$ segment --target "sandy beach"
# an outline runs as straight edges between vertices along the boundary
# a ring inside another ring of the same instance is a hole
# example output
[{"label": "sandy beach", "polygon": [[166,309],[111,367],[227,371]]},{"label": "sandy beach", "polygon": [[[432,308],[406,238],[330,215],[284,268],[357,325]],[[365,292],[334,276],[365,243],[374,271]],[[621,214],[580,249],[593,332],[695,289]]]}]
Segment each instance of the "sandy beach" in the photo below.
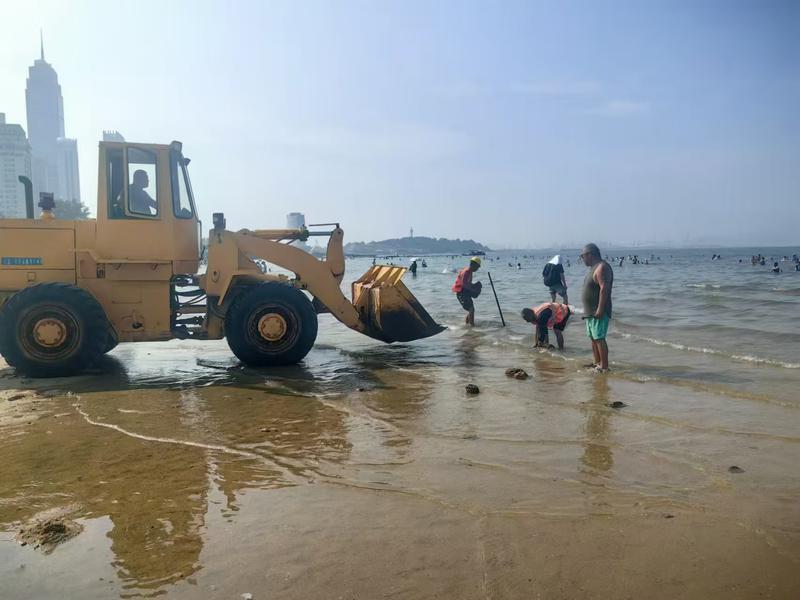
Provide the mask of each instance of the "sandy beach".
[{"label": "sandy beach", "polygon": [[[800,592],[800,514],[798,507],[800,443],[793,421],[779,431],[764,431],[746,415],[714,410],[724,399],[719,394],[615,376],[594,376],[550,353],[497,352],[464,332],[455,343],[461,352],[457,368],[416,360],[413,347],[381,347],[349,355],[350,368],[321,377],[313,361],[328,365],[341,348],[323,345],[305,366],[266,373],[248,370],[231,359],[224,342],[121,345],[94,373],[62,380],[24,380],[2,364],[0,390],[0,596],[10,598],[97,598],[166,595],[177,598],[408,598],[796,598]],[[20,531],[49,516],[76,526],[77,534],[50,547],[20,544]],[[524,367],[532,377],[525,381],[507,378],[503,366]],[[464,381],[480,384],[480,395],[465,394]],[[794,410],[764,403],[763,411]]]}]

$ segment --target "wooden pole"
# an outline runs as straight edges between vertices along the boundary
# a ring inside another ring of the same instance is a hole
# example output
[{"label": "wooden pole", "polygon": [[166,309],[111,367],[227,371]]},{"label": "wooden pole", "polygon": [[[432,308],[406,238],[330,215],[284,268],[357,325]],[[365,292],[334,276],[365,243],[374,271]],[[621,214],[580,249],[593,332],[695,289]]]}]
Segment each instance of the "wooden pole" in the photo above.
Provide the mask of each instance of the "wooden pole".
[{"label": "wooden pole", "polygon": [[487,271],[487,273],[497,306],[500,316],[503,327],[506,325],[504,319],[503,315],[496,292],[490,272]]}]

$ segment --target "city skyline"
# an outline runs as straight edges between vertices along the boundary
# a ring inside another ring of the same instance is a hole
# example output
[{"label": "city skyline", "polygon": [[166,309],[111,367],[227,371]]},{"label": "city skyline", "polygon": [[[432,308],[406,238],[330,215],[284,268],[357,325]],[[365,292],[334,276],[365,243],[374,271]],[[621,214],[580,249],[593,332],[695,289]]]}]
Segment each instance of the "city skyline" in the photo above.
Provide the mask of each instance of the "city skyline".
[{"label": "city skyline", "polygon": [[[260,227],[275,227],[292,211],[304,212],[311,222],[341,221],[348,241],[384,239],[404,235],[413,223],[416,235],[475,239],[492,246],[553,247],[567,240],[605,239],[621,243],[660,241],[678,245],[796,244],[800,182],[800,79],[800,7],[789,2],[735,3],[707,0],[669,5],[623,2],[601,8],[586,4],[508,2],[493,10],[477,5],[409,3],[383,6],[272,3],[270,8],[244,1],[232,12],[211,4],[141,2],[112,17],[81,1],[67,8],[56,2],[12,6],[8,16],[18,23],[5,42],[9,51],[0,56],[0,95],[10,122],[20,122],[19,73],[29,60],[40,25],[45,28],[49,55],[57,64],[65,91],[70,129],[82,158],[82,196],[94,211],[97,142],[105,129],[119,129],[130,142],[184,142],[202,220],[223,209],[232,228],[251,226],[255,215]],[[149,45],[109,43],[108,30],[118,39],[135,39],[147,33]],[[536,224],[555,212],[548,225]]]},{"label": "city skyline", "polygon": [[32,177],[30,145],[23,127],[19,124],[7,123],[6,114],[0,111],[0,217],[11,218],[26,218],[26,211],[24,187],[19,180],[19,176]]},{"label": "city skyline", "polygon": [[81,201],[77,140],[65,137],[65,118],[62,92],[57,73],[52,65],[45,60],[43,36],[40,31],[40,56],[28,70],[25,89],[27,133],[31,149],[33,190],[34,200],[38,200],[40,192],[52,192],[56,200],[67,201]]}]

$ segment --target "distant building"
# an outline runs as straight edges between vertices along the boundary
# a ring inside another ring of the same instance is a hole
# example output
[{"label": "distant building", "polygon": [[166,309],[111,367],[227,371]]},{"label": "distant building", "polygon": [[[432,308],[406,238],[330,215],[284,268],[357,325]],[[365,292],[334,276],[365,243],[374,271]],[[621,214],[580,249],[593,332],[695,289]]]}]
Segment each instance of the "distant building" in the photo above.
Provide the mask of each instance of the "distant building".
[{"label": "distant building", "polygon": [[26,218],[26,212],[24,188],[17,178],[21,175],[32,178],[31,157],[31,149],[22,126],[18,124],[7,124],[5,113],[0,113],[0,216],[8,218]]},{"label": "distant building", "polygon": [[287,215],[287,228],[291,229],[295,229],[305,227],[305,217],[303,213],[296,212],[292,212]]},{"label": "distant building", "polygon": [[40,192],[45,191],[53,192],[57,200],[80,200],[78,157],[76,140],[65,138],[63,100],[57,74],[51,65],[45,61],[42,43],[40,59],[35,60],[34,65],[29,68],[29,74],[26,84],[26,102],[28,131],[32,158],[32,175],[34,196],[36,200]]},{"label": "distant building", "polygon": [[118,131],[114,130],[103,130],[103,136],[102,141],[109,142],[125,142],[124,138]]},{"label": "distant building", "polygon": [[57,184],[55,190],[56,197],[66,200],[80,200],[80,189],[78,159],[77,140],[68,138],[58,138],[56,146],[56,168]]},{"label": "distant building", "polygon": [[[305,227],[305,217],[303,213],[295,212],[287,214],[286,220],[288,229],[297,229]],[[297,247],[305,248],[306,247],[305,243],[299,240],[296,240],[291,244]]]}]

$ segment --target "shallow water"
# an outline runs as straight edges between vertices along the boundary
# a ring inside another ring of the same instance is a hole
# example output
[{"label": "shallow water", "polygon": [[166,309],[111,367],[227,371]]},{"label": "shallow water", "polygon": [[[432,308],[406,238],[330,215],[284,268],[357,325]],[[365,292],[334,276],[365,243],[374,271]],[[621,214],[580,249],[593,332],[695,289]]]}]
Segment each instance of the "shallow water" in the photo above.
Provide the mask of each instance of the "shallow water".
[{"label": "shallow water", "polygon": [[[476,279],[491,271],[508,326],[502,329],[489,286],[477,301],[476,329],[462,327],[463,312],[448,289],[463,259],[434,258],[405,282],[447,332],[415,343],[385,346],[321,317],[319,342],[301,366],[270,370],[244,368],[231,355],[224,341],[120,345],[91,375],[32,383],[0,370],[0,389],[36,389],[40,395],[0,401],[0,524],[0,596],[20,598],[137,596],[234,597],[249,591],[257,598],[400,597],[714,597],[797,597],[800,548],[800,444],[799,273],[773,274],[748,262],[757,249],[743,249],[711,263],[711,252],[655,251],[661,262],[615,268],[614,319],[609,340],[613,373],[595,377],[581,368],[591,355],[578,317],[567,327],[565,353],[532,351],[532,329],[518,317],[519,309],[547,299],[540,274],[546,256],[488,259]],[[13,532],[37,512],[68,505],[85,531],[47,555],[12,542]],[[584,270],[570,254],[570,300],[577,300]],[[348,281],[360,276],[372,260],[348,260]],[[532,377],[522,382],[504,376],[506,367],[524,367]],[[469,381],[482,387],[477,397],[463,393]],[[674,552],[666,566],[658,557]]]}]

